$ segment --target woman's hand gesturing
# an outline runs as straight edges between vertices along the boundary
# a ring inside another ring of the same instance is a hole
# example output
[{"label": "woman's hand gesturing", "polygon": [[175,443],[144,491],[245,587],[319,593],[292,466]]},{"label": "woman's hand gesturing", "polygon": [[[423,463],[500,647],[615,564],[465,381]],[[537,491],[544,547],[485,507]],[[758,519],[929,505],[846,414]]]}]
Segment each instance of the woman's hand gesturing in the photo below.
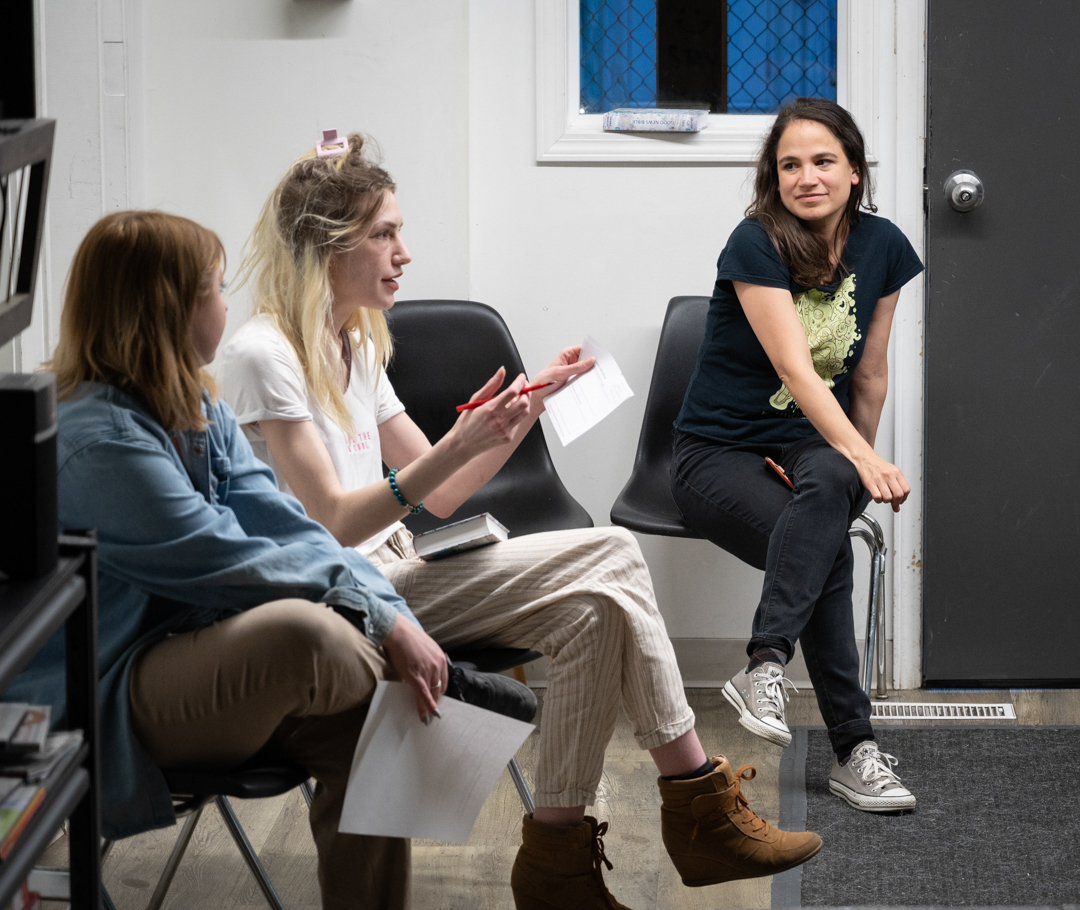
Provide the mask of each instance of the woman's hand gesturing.
[{"label": "woman's hand gesturing", "polygon": [[504,390],[496,395],[496,391],[503,382],[506,374],[505,368],[501,368],[470,398],[470,402],[493,396],[490,401],[478,407],[462,412],[451,431],[472,458],[484,451],[509,443],[513,439],[515,429],[529,414],[529,395],[519,394],[526,384],[526,376],[520,375]]},{"label": "woman's hand gesturing", "polygon": [[541,404],[546,397],[562,388],[571,377],[587,372],[596,363],[592,357],[580,361],[581,345],[575,345],[564,349],[543,369],[532,378],[531,383],[535,384],[544,383],[552,383],[545,388],[529,393],[530,397]]}]

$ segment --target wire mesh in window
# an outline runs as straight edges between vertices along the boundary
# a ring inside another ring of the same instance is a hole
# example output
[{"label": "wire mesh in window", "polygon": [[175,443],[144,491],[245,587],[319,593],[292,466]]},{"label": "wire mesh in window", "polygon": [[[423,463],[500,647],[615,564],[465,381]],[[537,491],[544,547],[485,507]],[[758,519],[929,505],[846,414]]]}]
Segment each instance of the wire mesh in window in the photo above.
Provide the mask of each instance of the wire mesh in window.
[{"label": "wire mesh in window", "polygon": [[836,99],[836,0],[580,0],[580,111],[595,114],[618,107],[707,107],[714,113],[771,113],[793,98],[804,95]]},{"label": "wire mesh in window", "polygon": [[728,0],[728,113],[773,113],[794,97],[813,96],[836,101],[836,0]]}]

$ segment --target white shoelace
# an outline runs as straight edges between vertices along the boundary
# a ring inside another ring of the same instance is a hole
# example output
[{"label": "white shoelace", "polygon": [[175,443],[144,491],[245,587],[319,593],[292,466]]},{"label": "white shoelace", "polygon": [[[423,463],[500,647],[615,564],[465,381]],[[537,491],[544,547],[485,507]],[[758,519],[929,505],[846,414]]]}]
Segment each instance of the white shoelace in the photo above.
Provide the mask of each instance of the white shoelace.
[{"label": "white shoelace", "polygon": [[762,665],[750,675],[757,692],[759,680],[763,682],[764,690],[764,698],[756,698],[756,704],[767,704],[782,722],[785,717],[784,702],[790,700],[784,687],[788,686],[797,693],[797,687],[786,678],[782,669],[775,665],[770,666]]},{"label": "white shoelace", "polygon": [[878,792],[887,787],[895,786],[902,787],[900,779],[893,769],[899,763],[896,758],[888,754],[882,753],[872,744],[856,747],[850,759],[852,770],[873,792]]}]

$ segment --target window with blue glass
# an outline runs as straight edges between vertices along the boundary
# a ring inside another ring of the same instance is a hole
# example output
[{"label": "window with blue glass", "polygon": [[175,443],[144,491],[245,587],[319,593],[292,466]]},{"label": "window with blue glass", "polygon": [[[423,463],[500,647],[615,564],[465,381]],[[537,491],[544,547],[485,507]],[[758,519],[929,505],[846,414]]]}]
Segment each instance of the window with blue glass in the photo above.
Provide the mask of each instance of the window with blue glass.
[{"label": "window with blue glass", "polygon": [[706,108],[715,113],[771,113],[796,96],[816,96],[836,100],[836,0],[580,0],[580,26],[581,112],[598,113],[620,107],[683,107]]}]

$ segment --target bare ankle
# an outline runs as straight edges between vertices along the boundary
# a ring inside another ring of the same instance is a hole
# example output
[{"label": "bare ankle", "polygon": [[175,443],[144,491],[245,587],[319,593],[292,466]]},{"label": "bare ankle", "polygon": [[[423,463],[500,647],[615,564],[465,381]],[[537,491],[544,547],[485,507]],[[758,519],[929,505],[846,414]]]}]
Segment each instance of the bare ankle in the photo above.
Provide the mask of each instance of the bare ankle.
[{"label": "bare ankle", "polygon": [[533,819],[539,823],[560,826],[574,826],[584,823],[585,806],[577,806],[575,807],[536,807],[533,814]]}]

